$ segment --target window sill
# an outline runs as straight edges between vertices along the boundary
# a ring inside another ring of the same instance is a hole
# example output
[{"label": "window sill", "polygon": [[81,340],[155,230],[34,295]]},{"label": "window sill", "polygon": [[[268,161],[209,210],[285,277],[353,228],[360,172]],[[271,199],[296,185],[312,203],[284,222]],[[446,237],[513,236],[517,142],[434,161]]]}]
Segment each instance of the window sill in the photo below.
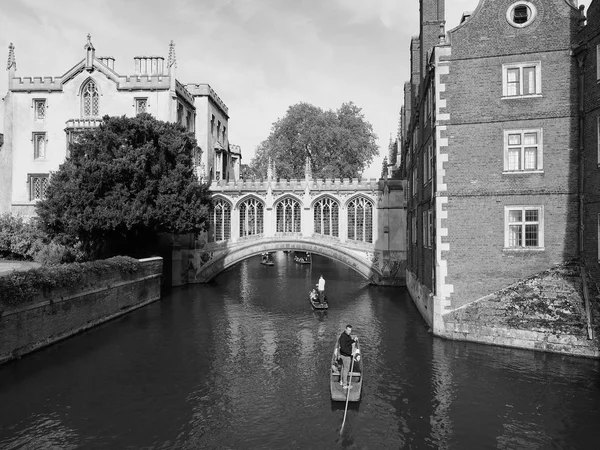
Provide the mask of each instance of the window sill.
[{"label": "window sill", "polygon": [[503,170],[502,173],[504,175],[511,175],[530,174],[543,174],[545,170],[514,170],[516,171]]},{"label": "window sill", "polygon": [[516,248],[504,247],[502,252],[511,253],[521,253],[534,252],[536,253],[545,251],[545,247],[524,247]]},{"label": "window sill", "polygon": [[503,96],[502,95],[501,100],[522,99],[541,98],[542,96],[542,94],[533,94],[529,95],[525,95],[507,96]]}]

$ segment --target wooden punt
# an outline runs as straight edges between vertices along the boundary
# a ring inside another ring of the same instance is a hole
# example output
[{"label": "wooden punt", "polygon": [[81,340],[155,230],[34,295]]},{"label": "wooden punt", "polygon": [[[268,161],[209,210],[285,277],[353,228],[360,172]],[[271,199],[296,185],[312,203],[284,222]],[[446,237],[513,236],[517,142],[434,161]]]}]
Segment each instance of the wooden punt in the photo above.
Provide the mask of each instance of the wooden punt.
[{"label": "wooden punt", "polygon": [[331,400],[336,401],[341,401],[358,402],[361,397],[363,378],[363,360],[358,341],[356,343],[356,352],[354,355],[354,362],[350,373],[351,377],[350,389],[344,389],[340,383],[342,365],[342,361],[335,356],[339,354],[339,341],[336,342],[330,368],[330,386]]},{"label": "wooden punt", "polygon": [[325,295],[324,301],[325,302],[321,303],[317,300],[313,300],[310,296],[310,293],[309,296],[309,300],[314,310],[323,311],[328,310],[328,305],[327,298]]}]

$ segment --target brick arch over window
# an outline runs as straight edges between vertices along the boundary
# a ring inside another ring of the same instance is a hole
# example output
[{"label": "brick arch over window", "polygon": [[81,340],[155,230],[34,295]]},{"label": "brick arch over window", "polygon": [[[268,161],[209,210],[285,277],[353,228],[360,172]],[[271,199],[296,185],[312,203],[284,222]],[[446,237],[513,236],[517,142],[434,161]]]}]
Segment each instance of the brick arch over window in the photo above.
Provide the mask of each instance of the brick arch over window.
[{"label": "brick arch over window", "polygon": [[347,205],[348,225],[348,239],[351,240],[373,243],[373,221],[374,205],[373,201],[366,197],[362,196],[357,196],[348,201]]},{"label": "brick arch over window", "polygon": [[89,78],[81,85],[81,117],[99,117],[99,101],[100,93],[97,85],[93,79]]},{"label": "brick arch over window", "polygon": [[239,229],[241,237],[256,235],[264,233],[264,203],[258,199],[253,197],[249,197],[237,204],[238,206],[240,217],[240,225]]},{"label": "brick arch over window", "polygon": [[214,242],[225,241],[231,239],[231,214],[232,206],[230,202],[221,198],[213,198],[213,205],[211,209],[210,218],[211,221],[210,226],[209,240]]},{"label": "brick arch over window", "polygon": [[282,199],[275,204],[276,218],[276,232],[294,232],[298,233],[301,232],[301,206],[299,201],[292,197],[289,196]]},{"label": "brick arch over window", "polygon": [[339,202],[331,197],[325,196],[316,200],[313,204],[314,232],[318,234],[335,237],[339,237]]}]

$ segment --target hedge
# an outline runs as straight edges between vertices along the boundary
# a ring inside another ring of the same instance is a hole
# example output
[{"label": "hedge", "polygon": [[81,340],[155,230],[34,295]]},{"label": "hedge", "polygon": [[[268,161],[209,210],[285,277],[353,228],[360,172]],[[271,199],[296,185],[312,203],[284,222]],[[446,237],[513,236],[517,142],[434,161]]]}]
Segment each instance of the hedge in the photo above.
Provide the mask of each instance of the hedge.
[{"label": "hedge", "polygon": [[17,306],[32,300],[37,295],[53,289],[70,287],[83,283],[89,276],[97,276],[117,270],[123,274],[131,274],[137,272],[142,264],[136,259],[124,256],[117,256],[112,258],[81,263],[74,263],[51,266],[45,266],[25,271],[15,271],[0,277],[0,311]]}]

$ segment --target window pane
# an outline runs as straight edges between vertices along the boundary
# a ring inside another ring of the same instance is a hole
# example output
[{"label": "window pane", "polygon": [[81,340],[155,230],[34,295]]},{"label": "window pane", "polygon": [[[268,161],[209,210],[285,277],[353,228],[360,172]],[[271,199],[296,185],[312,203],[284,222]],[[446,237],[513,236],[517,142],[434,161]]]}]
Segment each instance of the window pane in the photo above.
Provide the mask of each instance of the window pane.
[{"label": "window pane", "polygon": [[525,149],[525,156],[524,169],[527,170],[535,170],[537,167],[537,148],[535,147],[528,147],[526,148]]},{"label": "window pane", "polygon": [[524,145],[533,145],[537,144],[537,133],[525,133],[524,136]]},{"label": "window pane", "polygon": [[526,210],[525,213],[525,221],[528,222],[537,222],[538,220],[538,214],[539,212],[540,211],[531,209],[532,210]]},{"label": "window pane", "polygon": [[520,210],[510,210],[509,213],[509,222],[512,223],[517,222],[521,222],[522,220],[522,211]]},{"label": "window pane", "polygon": [[509,247],[521,247],[521,242],[522,242],[521,238],[522,226],[520,225],[510,225],[509,228]]},{"label": "window pane", "polygon": [[510,96],[520,95],[519,84],[519,68],[507,69],[507,95]]},{"label": "window pane", "polygon": [[531,94],[535,94],[536,90],[535,81],[535,67],[524,67],[523,70],[523,95]]},{"label": "window pane", "polygon": [[512,146],[513,145],[521,145],[521,134],[509,134],[508,139],[508,144]]},{"label": "window pane", "polygon": [[525,246],[528,247],[537,247],[538,245],[538,226],[537,224],[533,225],[529,224],[525,226]]},{"label": "window pane", "polygon": [[508,170],[520,170],[520,148],[510,148],[508,152]]}]

